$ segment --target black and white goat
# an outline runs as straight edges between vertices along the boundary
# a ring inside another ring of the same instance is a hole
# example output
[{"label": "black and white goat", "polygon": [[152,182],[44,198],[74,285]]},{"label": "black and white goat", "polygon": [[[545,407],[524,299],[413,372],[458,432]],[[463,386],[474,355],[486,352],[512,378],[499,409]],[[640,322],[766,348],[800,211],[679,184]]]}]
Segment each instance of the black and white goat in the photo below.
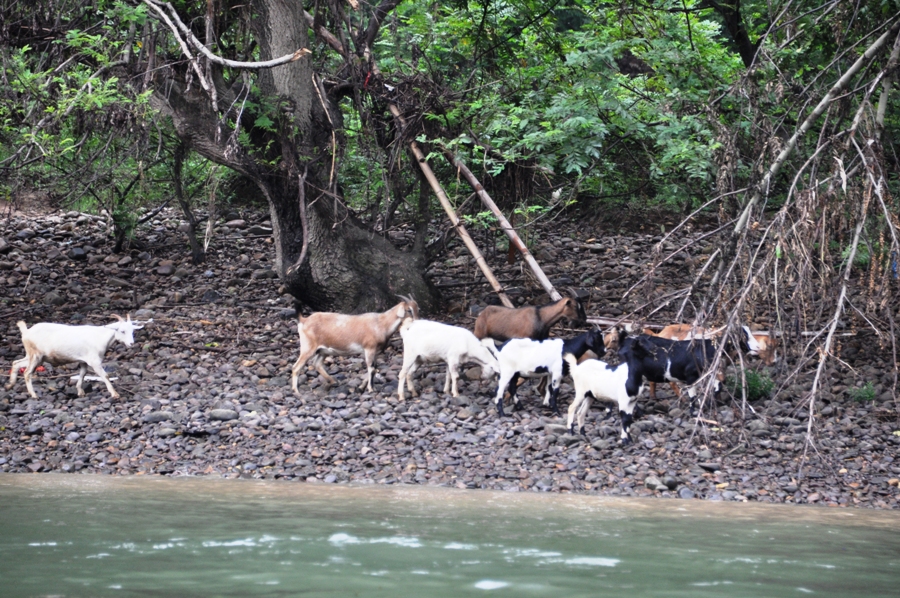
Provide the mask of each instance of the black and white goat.
[{"label": "black and white goat", "polygon": [[53,323],[38,323],[29,328],[24,321],[18,321],[17,325],[21,332],[26,357],[13,363],[7,388],[11,388],[16,381],[19,369],[25,367],[24,376],[28,392],[33,398],[37,398],[32,382],[32,374],[43,361],[56,366],[71,363],[78,363],[80,367],[77,388],[78,396],[84,396],[83,382],[88,366],[101,378],[113,398],[119,397],[102,365],[103,356],[113,341],[119,341],[129,347],[134,343],[133,332],[152,320],[141,322],[132,321],[130,315],[124,321],[120,316],[114,315],[119,321],[102,326],[83,325],[77,326]]},{"label": "black and white goat", "polygon": [[544,406],[549,405],[553,413],[559,415],[557,399],[562,378],[568,370],[568,365],[563,359],[563,355],[569,353],[578,358],[589,350],[601,357],[605,352],[602,332],[596,328],[570,339],[550,339],[539,341],[528,339],[512,339],[502,346],[497,355],[500,368],[500,377],[498,389],[495,399],[499,416],[504,417],[503,397],[508,386],[515,410],[520,408],[519,400],[516,394],[518,377],[550,377],[550,382],[544,392]]},{"label": "black and white goat", "polygon": [[[765,365],[770,366],[777,362],[778,358],[777,347],[777,337],[763,332],[752,332],[748,326],[744,325],[741,329],[739,345],[741,351],[750,356],[757,356]],[[686,341],[698,339],[720,339],[726,327],[712,330],[687,324],[672,324],[657,332],[644,328],[644,334],[676,341]],[[652,400],[656,400],[655,382],[649,382],[649,395]],[[726,350],[733,358],[735,353],[733,345],[729,340],[726,345]],[[676,396],[680,398],[681,394],[676,383],[670,382],[672,389]]]},{"label": "black and white goat", "polygon": [[575,355],[567,354],[564,358],[569,367],[569,372],[573,380],[575,391],[575,397],[568,410],[567,419],[567,427],[571,433],[576,434],[576,418],[578,432],[583,435],[585,418],[590,406],[592,398],[599,401],[612,402],[617,405],[621,421],[620,438],[623,444],[629,444],[631,440],[629,429],[633,420],[641,415],[637,401],[643,389],[642,380],[639,376],[632,376],[627,361],[613,366],[602,361],[590,359],[579,363]]},{"label": "black and white goat", "polygon": [[[687,385],[687,391],[691,401],[691,410],[694,411],[695,385],[704,375],[714,360],[717,349],[711,340],[696,338],[692,340],[678,341],[643,334],[626,338],[622,343],[618,353],[621,361],[628,364],[630,376],[656,383],[677,381]],[[716,381],[714,391],[717,399],[720,391],[720,384],[725,377],[720,369],[715,372]]]},{"label": "black and white goat", "polygon": [[412,397],[417,396],[413,383],[413,374],[421,362],[446,362],[447,368],[444,389],[445,394],[451,391],[452,381],[452,396],[458,396],[459,364],[470,362],[478,363],[482,368],[482,379],[489,379],[500,370],[495,354],[495,348],[491,339],[480,341],[467,329],[427,320],[407,320],[400,326],[400,332],[403,342],[403,363],[399,376],[398,394],[401,401],[405,400],[404,385],[408,386]]}]

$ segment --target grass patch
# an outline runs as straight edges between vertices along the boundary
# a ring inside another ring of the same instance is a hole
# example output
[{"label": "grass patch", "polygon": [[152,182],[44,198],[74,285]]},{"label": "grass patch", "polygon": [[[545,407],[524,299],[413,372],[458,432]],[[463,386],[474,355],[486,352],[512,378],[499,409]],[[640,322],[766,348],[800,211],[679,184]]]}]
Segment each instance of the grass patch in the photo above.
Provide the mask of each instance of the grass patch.
[{"label": "grass patch", "polygon": [[869,402],[874,401],[876,397],[876,393],[872,382],[870,381],[861,387],[850,388],[848,391],[850,398],[857,402]]},{"label": "grass patch", "polygon": [[[746,382],[746,396],[748,401],[756,401],[770,397],[775,387],[775,383],[768,375],[757,372],[753,370],[744,370],[744,378]],[[738,397],[743,396],[742,380],[740,375],[730,375],[725,378],[724,386],[733,396]]]}]

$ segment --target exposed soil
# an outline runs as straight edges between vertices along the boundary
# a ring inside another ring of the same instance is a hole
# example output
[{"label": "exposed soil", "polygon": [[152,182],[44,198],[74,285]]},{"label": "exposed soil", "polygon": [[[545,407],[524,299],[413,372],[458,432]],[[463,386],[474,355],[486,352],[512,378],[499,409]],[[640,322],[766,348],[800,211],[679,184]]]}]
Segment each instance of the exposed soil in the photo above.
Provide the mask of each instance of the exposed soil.
[{"label": "exposed soil", "polygon": [[[791,346],[784,362],[766,372],[776,381],[774,397],[747,404],[730,398],[705,409],[700,420],[690,417],[672,393],[660,384],[658,402],[642,401],[646,414],[632,426],[633,445],[619,446],[617,420],[594,403],[584,437],[567,434],[563,420],[545,411],[532,382],[521,385],[524,409],[499,420],[491,401],[496,383],[481,382],[475,369],[467,372],[458,399],[443,395],[443,366],[420,367],[417,382],[421,397],[400,402],[395,395],[401,359],[399,335],[378,359],[374,394],[357,391],[366,369],[361,357],[326,360],[339,385],[329,388],[313,369],[301,381],[302,397],[290,392],[290,368],[299,353],[293,299],[280,295],[271,263],[271,241],[260,214],[231,215],[218,226],[206,264],[191,266],[179,217],[165,212],[138,234],[146,249],[115,255],[103,218],[71,212],[40,215],[16,212],[0,221],[0,359],[5,366],[24,355],[15,321],[106,324],[114,312],[153,322],[137,333],[134,347],[113,344],[104,362],[122,399],[111,399],[102,382],[85,383],[86,396],[78,399],[72,377],[78,368],[46,366],[33,382],[40,398],[30,399],[21,378],[11,390],[0,390],[0,472],[75,472],[277,478],[318,483],[358,482],[423,484],[522,491],[539,491],[898,508],[900,431],[890,350],[862,329],[842,339],[841,360],[830,364],[814,418],[814,444],[808,445],[806,401],[812,374],[803,373],[788,385],[781,384],[793,363]],[[646,257],[660,238],[660,223],[636,220],[629,233],[572,220],[547,222],[530,231],[536,257],[556,286],[572,286],[589,291],[588,316],[615,317],[665,293],[690,278],[712,247],[699,230],[685,230],[664,247],[669,251],[694,238],[696,242],[623,302],[622,296],[644,273]],[[472,329],[475,314],[492,298],[473,261],[458,244],[453,243],[430,273],[447,298],[445,313],[421,315]],[[516,301],[536,304],[545,300],[519,261],[509,266],[503,248],[487,249],[488,257]],[[678,308],[672,303],[651,316],[652,321],[668,324]],[[560,393],[563,410],[574,393],[566,382]],[[769,316],[761,311],[750,324],[767,328]],[[402,229],[391,233],[398,242],[413,236]],[[559,327],[555,334],[566,336],[577,331]],[[858,390],[864,382],[872,382],[871,393]]]}]

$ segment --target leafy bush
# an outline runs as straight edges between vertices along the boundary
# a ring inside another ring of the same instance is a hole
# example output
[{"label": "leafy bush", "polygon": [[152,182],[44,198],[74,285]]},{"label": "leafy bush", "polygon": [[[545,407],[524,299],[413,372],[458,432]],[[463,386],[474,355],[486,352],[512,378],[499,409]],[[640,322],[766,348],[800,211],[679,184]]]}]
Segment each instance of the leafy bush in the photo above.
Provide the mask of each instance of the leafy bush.
[{"label": "leafy bush", "polygon": [[871,381],[869,381],[863,386],[849,389],[848,394],[854,401],[861,402],[867,402],[874,401],[876,397],[875,389]]},{"label": "leafy bush", "polygon": [[[751,370],[744,370],[744,377],[747,386],[746,391],[747,400],[751,401],[755,401],[769,397],[774,389],[775,385],[774,381],[767,375]],[[735,396],[738,397],[743,396],[742,387],[742,380],[740,375],[728,375],[724,383],[725,388]]]}]

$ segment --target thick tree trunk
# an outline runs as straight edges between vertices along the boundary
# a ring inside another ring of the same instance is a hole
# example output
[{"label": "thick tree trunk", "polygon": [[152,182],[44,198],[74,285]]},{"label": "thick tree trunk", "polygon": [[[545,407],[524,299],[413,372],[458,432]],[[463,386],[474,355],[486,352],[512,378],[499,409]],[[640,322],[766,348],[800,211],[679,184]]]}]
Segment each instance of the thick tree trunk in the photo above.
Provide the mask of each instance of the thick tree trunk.
[{"label": "thick tree trunk", "polygon": [[[436,290],[423,276],[426,266],[423,248],[407,252],[400,251],[382,236],[366,228],[335,199],[325,196],[307,196],[311,205],[307,210],[307,231],[309,248],[306,260],[297,268],[291,268],[301,253],[303,234],[296,184],[284,189],[264,184],[263,191],[268,194],[276,253],[276,268],[287,290],[314,310],[333,309],[343,312],[380,311],[396,303],[398,294],[410,294],[416,298],[423,310],[436,308]],[[307,195],[316,186],[307,182]]]},{"label": "thick tree trunk", "polygon": [[[277,114],[269,114],[275,125],[254,130],[252,121],[241,123],[253,141],[253,148],[228,146],[232,131],[223,128],[218,114],[210,109],[208,97],[170,80],[159,86],[150,103],[172,118],[179,136],[204,157],[239,171],[257,184],[269,203],[276,253],[276,269],[289,293],[314,310],[335,310],[345,312],[382,310],[397,302],[396,294],[413,294],[424,311],[436,307],[437,291],[425,278],[424,247],[418,243],[412,252],[401,252],[384,238],[364,227],[342,204],[334,176],[334,164],[341,158],[340,113],[319,85],[308,56],[291,63],[260,71],[256,83],[266,103],[278,106]],[[252,3],[256,12],[254,27],[263,61],[310,46],[301,3],[281,0],[262,0]],[[220,112],[232,109],[237,95],[219,74],[214,75]],[[298,264],[305,238],[299,202],[304,200],[306,208],[308,251],[302,263]],[[304,194],[299,189],[301,177],[305,181]]]}]

